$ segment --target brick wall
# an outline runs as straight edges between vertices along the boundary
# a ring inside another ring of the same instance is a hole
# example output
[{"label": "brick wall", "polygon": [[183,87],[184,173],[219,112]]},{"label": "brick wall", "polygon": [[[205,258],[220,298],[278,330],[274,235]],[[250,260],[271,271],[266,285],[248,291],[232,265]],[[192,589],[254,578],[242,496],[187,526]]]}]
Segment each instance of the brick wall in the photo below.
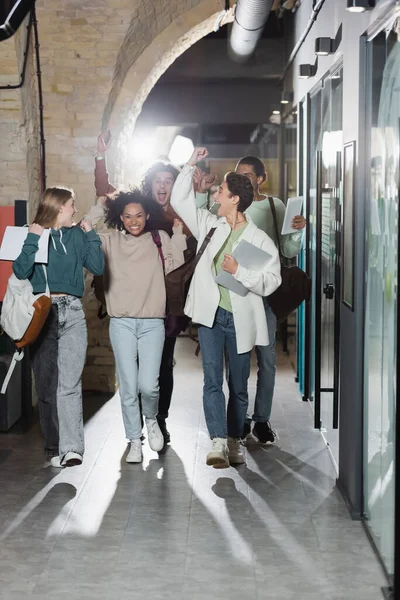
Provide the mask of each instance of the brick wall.
[{"label": "brick wall", "polygon": [[[135,166],[126,150],[133,133],[136,119],[147,96],[155,83],[173,61],[190,46],[212,30],[216,17],[221,11],[221,0],[84,0],[37,0],[36,5],[39,33],[44,105],[44,123],[46,143],[47,186],[62,184],[75,188],[80,218],[95,201],[93,181],[94,156],[97,136],[102,127],[111,126],[115,143],[109,157],[109,170],[113,181],[117,184],[136,180]],[[39,161],[38,100],[31,41],[31,48],[25,86],[21,90],[0,92],[0,204],[11,204],[15,198],[29,198],[31,219],[40,195]],[[84,300],[89,329],[89,343],[87,364],[84,375],[84,388],[106,391],[114,390],[115,380],[113,361],[108,338],[108,320],[97,320],[97,304],[88,284]],[[0,82],[14,83],[22,60],[26,29],[22,26],[14,38],[0,44]]]}]

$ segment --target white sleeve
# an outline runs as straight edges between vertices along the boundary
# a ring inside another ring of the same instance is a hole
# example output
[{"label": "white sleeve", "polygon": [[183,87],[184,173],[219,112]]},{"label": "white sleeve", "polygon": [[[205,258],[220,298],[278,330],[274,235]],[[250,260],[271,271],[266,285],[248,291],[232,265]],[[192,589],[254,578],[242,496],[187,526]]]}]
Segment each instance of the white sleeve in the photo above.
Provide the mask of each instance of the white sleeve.
[{"label": "white sleeve", "polygon": [[207,232],[217,222],[218,218],[205,209],[201,209],[197,208],[195,195],[193,187],[193,172],[195,167],[191,167],[186,164],[176,179],[172,192],[171,199],[171,205],[197,240],[200,236],[200,230],[204,227]]},{"label": "white sleeve", "polygon": [[271,257],[266,264],[263,269],[257,270],[251,270],[239,265],[234,277],[238,281],[251,291],[261,296],[268,296],[274,292],[281,284],[281,266],[278,251],[272,240],[265,233],[265,237],[259,247],[267,252]]}]

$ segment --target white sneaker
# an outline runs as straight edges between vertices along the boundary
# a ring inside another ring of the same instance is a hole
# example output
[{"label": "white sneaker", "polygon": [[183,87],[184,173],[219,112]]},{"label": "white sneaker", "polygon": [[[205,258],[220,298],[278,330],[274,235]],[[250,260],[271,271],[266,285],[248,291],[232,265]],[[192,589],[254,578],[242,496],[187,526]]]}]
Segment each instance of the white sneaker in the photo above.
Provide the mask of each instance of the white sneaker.
[{"label": "white sneaker", "polygon": [[148,440],[150,448],[155,452],[159,452],[163,449],[164,445],[164,438],[160,428],[158,424],[157,419],[146,419],[146,423],[148,435]]},{"label": "white sneaker", "polygon": [[50,464],[52,467],[59,468],[63,468],[64,466],[65,465],[61,465],[60,458],[59,456],[52,456],[50,460]]},{"label": "white sneaker", "polygon": [[126,462],[129,463],[141,463],[143,459],[142,450],[142,444],[140,439],[134,439],[136,440],[131,440],[130,445],[130,449],[128,454],[126,458]]},{"label": "white sneaker", "polygon": [[214,438],[212,441],[212,450],[208,454],[206,460],[206,464],[215,468],[227,468],[230,466],[228,456],[228,447],[227,440],[223,438]]},{"label": "white sneaker", "polygon": [[77,466],[81,464],[82,462],[82,457],[80,454],[70,451],[72,452],[67,452],[63,459],[62,458],[61,465],[63,467],[68,467]]},{"label": "white sneaker", "polygon": [[233,465],[245,464],[246,460],[240,443],[240,439],[228,437],[228,456],[230,464]]}]

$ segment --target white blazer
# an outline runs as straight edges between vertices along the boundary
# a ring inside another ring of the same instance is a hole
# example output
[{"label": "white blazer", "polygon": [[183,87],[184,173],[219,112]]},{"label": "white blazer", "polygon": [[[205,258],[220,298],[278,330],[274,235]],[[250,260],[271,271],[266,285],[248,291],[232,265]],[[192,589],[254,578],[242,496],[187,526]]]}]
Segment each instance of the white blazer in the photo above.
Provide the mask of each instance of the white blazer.
[{"label": "white blazer", "polygon": [[[220,299],[220,293],[215,278],[214,258],[232,231],[225,217],[218,218],[207,210],[197,208],[192,180],[194,168],[185,164],[174,185],[170,203],[198,241],[198,250],[210,229],[216,227],[215,232],[196,268],[189,290],[185,307],[185,313],[192,321],[212,328]],[[262,296],[267,296],[273,293],[281,283],[279,255],[274,243],[269,236],[259,229],[248,219],[249,223],[233,247],[233,251],[242,239],[266,251],[271,257],[263,269],[256,271],[239,266],[234,277],[250,291],[244,298],[230,291],[230,296],[237,341],[237,350],[239,354],[250,351],[256,345],[267,346],[269,341],[267,324]]]}]

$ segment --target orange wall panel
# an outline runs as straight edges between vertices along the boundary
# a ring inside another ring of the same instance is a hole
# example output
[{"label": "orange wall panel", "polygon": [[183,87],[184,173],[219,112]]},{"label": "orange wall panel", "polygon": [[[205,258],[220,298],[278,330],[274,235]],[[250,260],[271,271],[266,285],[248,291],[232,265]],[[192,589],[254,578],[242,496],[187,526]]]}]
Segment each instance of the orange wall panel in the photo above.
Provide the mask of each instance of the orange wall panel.
[{"label": "orange wall panel", "polygon": [[[14,206],[6,206],[4,207],[0,207],[0,245],[1,245],[3,237],[6,227],[10,225],[15,226]],[[5,293],[8,279],[12,273],[12,262],[0,260],[0,302],[3,300]]]}]

